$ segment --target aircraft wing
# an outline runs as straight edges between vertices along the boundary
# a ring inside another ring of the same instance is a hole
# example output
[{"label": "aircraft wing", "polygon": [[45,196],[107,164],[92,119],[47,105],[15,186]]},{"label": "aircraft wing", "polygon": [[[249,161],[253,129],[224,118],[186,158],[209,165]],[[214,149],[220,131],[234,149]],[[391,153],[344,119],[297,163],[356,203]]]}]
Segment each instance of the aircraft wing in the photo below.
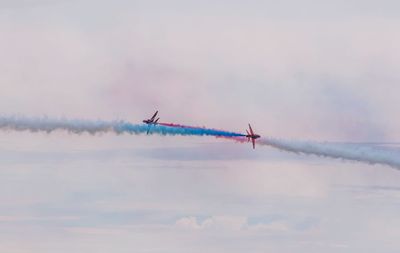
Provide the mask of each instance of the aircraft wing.
[{"label": "aircraft wing", "polygon": [[254,133],[252,129],[250,124],[249,123],[249,128],[251,135],[254,135]]},{"label": "aircraft wing", "polygon": [[154,120],[158,113],[158,111],[154,112],[156,113],[151,117],[151,120]]}]

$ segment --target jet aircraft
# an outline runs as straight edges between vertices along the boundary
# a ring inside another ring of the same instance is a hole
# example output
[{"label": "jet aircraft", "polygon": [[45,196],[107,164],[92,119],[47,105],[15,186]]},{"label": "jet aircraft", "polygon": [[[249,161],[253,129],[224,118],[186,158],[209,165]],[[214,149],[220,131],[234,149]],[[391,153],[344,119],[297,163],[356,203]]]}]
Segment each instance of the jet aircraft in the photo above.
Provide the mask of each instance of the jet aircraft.
[{"label": "jet aircraft", "polygon": [[160,118],[155,119],[158,113],[158,111],[156,111],[153,116],[149,119],[142,120],[144,121],[142,122],[148,125],[148,129],[147,134],[149,134],[150,129],[152,125],[157,125],[158,123],[158,121]]},{"label": "jet aircraft", "polygon": [[253,149],[255,149],[255,143],[256,139],[260,138],[260,135],[254,133],[250,124],[249,125],[249,130],[250,131],[246,130],[247,134],[245,137],[247,138],[248,142],[252,141]]}]

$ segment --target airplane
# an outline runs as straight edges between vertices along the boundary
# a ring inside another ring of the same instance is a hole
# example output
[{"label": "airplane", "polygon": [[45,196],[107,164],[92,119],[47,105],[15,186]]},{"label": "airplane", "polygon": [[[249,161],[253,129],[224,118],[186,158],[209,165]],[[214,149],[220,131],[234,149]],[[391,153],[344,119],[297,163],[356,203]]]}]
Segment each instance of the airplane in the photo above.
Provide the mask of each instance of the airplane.
[{"label": "airplane", "polygon": [[143,123],[147,124],[149,127],[147,133],[148,135],[150,130],[151,125],[157,125],[158,123],[158,121],[160,118],[155,119],[158,113],[158,111],[156,111],[154,115],[149,119],[147,119],[143,120]]},{"label": "airplane", "polygon": [[[251,138],[253,149],[255,149],[255,143],[256,139],[260,138],[260,135],[256,134],[255,135],[250,124],[249,125],[249,131],[247,130],[246,129],[247,135],[245,136],[247,139],[249,143]],[[249,132],[250,130],[250,134]]]}]

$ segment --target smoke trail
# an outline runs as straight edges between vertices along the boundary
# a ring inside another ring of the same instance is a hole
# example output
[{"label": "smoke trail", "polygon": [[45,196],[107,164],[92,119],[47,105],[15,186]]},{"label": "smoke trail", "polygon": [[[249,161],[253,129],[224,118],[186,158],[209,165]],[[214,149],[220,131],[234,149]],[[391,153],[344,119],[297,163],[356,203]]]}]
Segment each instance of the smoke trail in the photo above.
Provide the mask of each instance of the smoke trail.
[{"label": "smoke trail", "polygon": [[[0,129],[3,130],[26,131],[37,132],[45,132],[49,133],[58,130],[63,130],[72,133],[80,134],[81,133],[88,133],[93,134],[111,132],[118,134],[126,133],[131,134],[142,134],[147,132],[150,126],[142,124],[134,124],[124,121],[103,121],[99,120],[95,121],[85,120],[73,120],[61,118],[60,119],[44,117],[40,118],[28,117],[17,117],[13,116],[9,117],[5,116],[0,116]],[[211,136],[228,136],[226,137],[242,136],[242,134],[219,130],[204,128],[198,128],[194,127],[188,128],[175,127],[158,125],[152,125],[150,129],[150,134],[167,135],[193,135],[202,136],[206,135]]]},{"label": "smoke trail", "polygon": [[[395,168],[400,169],[400,153],[391,150],[368,146],[354,145],[346,145],[326,142],[324,143],[300,141],[291,141],[267,137],[257,140],[258,145],[267,145],[282,150],[290,152],[350,160],[374,164],[381,164],[388,165]],[[73,120],[61,118],[60,119],[44,117],[40,118],[28,117],[0,116],[0,130],[26,131],[50,133],[54,131],[61,130],[76,134],[87,133],[93,134],[111,132],[117,134],[121,134],[125,133],[137,135],[147,133],[149,126],[142,124],[134,124],[124,121],[107,121]],[[167,135],[181,135],[214,136],[218,138],[227,138],[239,142],[247,142],[243,134],[201,127],[194,127],[165,123],[159,125],[151,126],[150,134]]]},{"label": "smoke trail", "polygon": [[205,128],[203,127],[196,127],[184,125],[172,123],[163,123],[161,122],[157,124],[159,124],[159,125],[172,127],[181,128]]},{"label": "smoke trail", "polygon": [[268,137],[259,139],[258,144],[263,145],[267,145],[282,150],[295,153],[315,155],[325,157],[336,158],[361,162],[372,164],[378,164],[387,165],[400,170],[400,153],[393,150],[379,148],[377,147],[354,145],[349,145],[334,143],[330,143],[326,142],[324,143],[300,141],[291,141],[278,139]]},{"label": "smoke trail", "polygon": [[179,124],[169,123],[161,123],[161,122],[157,125],[163,126],[181,129],[186,129],[190,131],[196,130],[197,131],[204,131],[211,134],[205,134],[214,136],[218,138],[222,137],[233,138],[239,138],[245,136],[244,134],[229,132],[223,131],[225,130],[210,129],[203,127],[199,127],[183,125]]}]

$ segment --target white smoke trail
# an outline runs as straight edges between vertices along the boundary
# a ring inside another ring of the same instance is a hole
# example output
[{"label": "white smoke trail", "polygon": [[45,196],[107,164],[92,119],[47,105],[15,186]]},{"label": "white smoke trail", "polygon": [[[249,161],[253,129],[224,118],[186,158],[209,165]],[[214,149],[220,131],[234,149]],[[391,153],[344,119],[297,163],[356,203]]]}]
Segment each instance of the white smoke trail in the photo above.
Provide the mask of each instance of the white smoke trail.
[{"label": "white smoke trail", "polygon": [[318,156],[342,159],[374,164],[378,164],[387,165],[400,170],[400,152],[396,151],[372,146],[352,145],[323,142],[293,141],[278,139],[267,137],[259,140],[257,144],[266,145],[285,151],[303,154],[317,155]]},{"label": "white smoke trail", "polygon": [[63,130],[68,132],[77,134],[82,133],[88,133],[93,134],[103,132],[108,132],[112,131],[114,127],[119,122],[109,122],[97,120],[98,121],[76,120],[70,120],[63,118],[53,118],[51,119],[47,117],[33,117],[11,116],[0,116],[0,129],[5,130],[22,131],[41,132],[45,132],[49,133],[58,130]]},{"label": "white smoke trail", "polygon": [[96,121],[76,120],[58,119],[54,118],[52,119],[45,117],[40,118],[12,116],[9,117],[5,116],[0,116],[0,129],[5,130],[23,131],[40,132],[45,132],[49,133],[58,130],[64,130],[73,133],[83,133],[85,132],[93,134],[101,132],[108,132],[112,130],[114,126],[117,122]]}]

